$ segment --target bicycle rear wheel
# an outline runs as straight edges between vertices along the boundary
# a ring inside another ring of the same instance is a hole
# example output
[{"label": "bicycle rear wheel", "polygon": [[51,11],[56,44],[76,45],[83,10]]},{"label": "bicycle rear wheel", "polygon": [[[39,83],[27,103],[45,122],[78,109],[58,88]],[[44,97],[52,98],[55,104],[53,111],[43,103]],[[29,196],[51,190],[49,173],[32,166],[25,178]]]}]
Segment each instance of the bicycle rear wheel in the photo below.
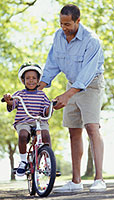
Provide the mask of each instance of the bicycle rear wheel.
[{"label": "bicycle rear wheel", "polygon": [[41,197],[45,197],[48,196],[51,191],[53,187],[56,175],[56,162],[54,154],[52,150],[49,146],[42,146],[38,151],[38,162],[37,164],[35,160],[35,165],[34,178],[36,190],[37,194]]}]

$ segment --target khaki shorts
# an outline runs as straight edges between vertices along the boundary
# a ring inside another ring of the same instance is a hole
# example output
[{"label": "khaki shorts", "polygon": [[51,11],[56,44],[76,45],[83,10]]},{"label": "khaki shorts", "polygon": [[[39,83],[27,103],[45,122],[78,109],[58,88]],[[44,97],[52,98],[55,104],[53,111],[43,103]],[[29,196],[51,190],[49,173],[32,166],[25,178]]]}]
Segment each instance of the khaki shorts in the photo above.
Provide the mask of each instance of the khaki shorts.
[{"label": "khaki shorts", "polygon": [[[83,128],[85,124],[92,123],[99,123],[100,119],[100,114],[102,102],[102,99],[104,91],[104,79],[103,75],[98,75],[100,76],[95,77],[88,87],[87,87],[85,91],[83,91],[79,92],[72,96],[68,102],[67,106],[64,108],[63,113],[63,126],[70,128]],[[67,90],[71,88],[71,83],[68,82],[67,86]]]},{"label": "khaki shorts", "polygon": [[[20,130],[24,129],[28,131],[30,134],[31,132],[31,126],[35,127],[35,122],[31,123],[21,123],[16,125],[16,129],[19,136]],[[41,130],[48,130],[49,132],[49,126],[47,121],[42,121],[41,124]]]}]

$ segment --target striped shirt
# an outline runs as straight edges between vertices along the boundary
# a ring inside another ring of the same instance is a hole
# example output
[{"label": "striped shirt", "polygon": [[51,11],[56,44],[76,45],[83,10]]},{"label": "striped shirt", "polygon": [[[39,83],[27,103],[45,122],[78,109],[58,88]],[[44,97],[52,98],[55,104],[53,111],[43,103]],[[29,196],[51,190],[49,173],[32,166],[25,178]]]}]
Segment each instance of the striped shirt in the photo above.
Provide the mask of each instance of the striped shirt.
[{"label": "striped shirt", "polygon": [[[39,91],[37,90],[33,92],[29,91],[28,91],[26,89],[19,91],[15,92],[12,96],[20,96],[23,100],[26,106],[29,113],[34,116],[38,116],[39,115],[45,117],[45,112],[46,108],[50,105],[50,102],[48,98],[43,91]],[[16,99],[13,100],[13,105],[11,106],[7,106],[8,111],[10,112],[16,108],[17,110],[15,118],[14,126],[15,128],[17,124],[22,123],[30,123],[35,121],[35,120],[31,118],[26,114],[20,101]]]}]

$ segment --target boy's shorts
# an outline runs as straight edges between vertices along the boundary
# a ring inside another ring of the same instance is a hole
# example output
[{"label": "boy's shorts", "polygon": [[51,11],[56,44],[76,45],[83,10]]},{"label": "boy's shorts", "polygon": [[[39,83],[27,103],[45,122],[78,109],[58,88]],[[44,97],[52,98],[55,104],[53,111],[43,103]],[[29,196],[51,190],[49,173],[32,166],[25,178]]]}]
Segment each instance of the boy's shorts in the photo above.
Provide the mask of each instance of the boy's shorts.
[{"label": "boy's shorts", "polygon": [[[35,127],[36,123],[34,122],[30,123],[20,123],[16,125],[16,129],[19,136],[19,134],[20,130],[24,129],[28,131],[30,134],[31,132],[31,126],[34,127]],[[41,121],[41,130],[48,130],[49,132],[49,126],[47,121]]]},{"label": "boy's shorts", "polygon": [[[102,103],[102,99],[104,91],[104,78],[102,74],[93,79],[93,80],[90,84],[86,89],[85,91],[81,91],[72,96],[69,100],[67,105],[66,106],[63,111],[63,126],[70,128],[83,128],[85,124],[92,123],[99,123],[100,119],[100,114]],[[72,84],[69,82],[68,82],[66,90],[70,89]]]}]

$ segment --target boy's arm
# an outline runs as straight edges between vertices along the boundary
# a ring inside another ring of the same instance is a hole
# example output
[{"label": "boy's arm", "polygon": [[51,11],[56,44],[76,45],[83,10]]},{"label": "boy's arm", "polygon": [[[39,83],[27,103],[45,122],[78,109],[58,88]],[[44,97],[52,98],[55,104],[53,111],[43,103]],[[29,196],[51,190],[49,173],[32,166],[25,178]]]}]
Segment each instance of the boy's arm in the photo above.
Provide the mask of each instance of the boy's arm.
[{"label": "boy's arm", "polygon": [[4,99],[7,104],[7,109],[9,112],[12,111],[13,104],[13,100],[11,100],[12,97],[10,93],[4,95]]},{"label": "boy's arm", "polygon": [[48,106],[45,110],[45,116],[47,117],[49,113],[49,108]]},{"label": "boy's arm", "polygon": [[4,99],[7,104],[7,105],[12,106],[13,104],[13,100],[11,100],[12,97],[10,93],[8,93],[4,95]]}]

